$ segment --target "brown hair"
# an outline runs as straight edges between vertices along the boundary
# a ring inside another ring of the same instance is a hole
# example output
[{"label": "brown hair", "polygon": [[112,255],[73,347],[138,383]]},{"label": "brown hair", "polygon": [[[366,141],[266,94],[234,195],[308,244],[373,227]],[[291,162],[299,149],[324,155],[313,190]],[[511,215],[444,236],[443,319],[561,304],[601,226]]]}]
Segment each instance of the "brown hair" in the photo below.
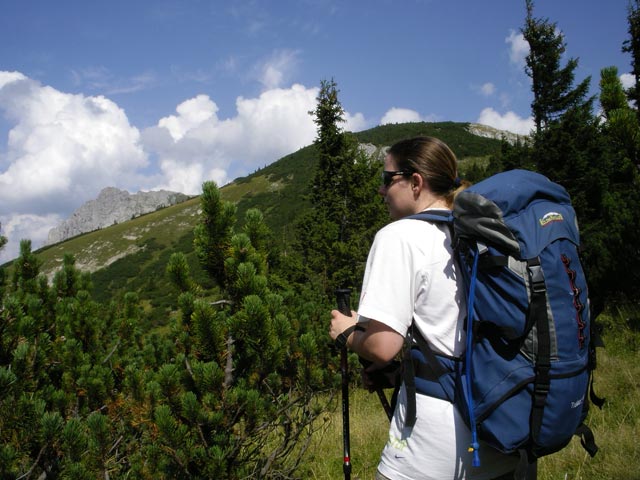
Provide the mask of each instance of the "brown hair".
[{"label": "brown hair", "polygon": [[468,187],[471,183],[459,179],[458,174],[456,156],[444,142],[434,137],[421,136],[400,141],[396,143],[388,149],[387,153],[393,156],[399,170],[407,170],[420,174],[429,188],[434,194],[444,198],[447,204],[451,207],[456,194]]}]

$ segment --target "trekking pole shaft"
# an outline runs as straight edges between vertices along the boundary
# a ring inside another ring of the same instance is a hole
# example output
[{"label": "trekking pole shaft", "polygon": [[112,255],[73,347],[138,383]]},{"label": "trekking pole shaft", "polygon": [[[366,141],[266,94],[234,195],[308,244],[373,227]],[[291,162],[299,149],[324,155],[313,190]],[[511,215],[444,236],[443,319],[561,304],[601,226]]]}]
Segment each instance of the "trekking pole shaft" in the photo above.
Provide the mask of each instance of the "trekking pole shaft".
[{"label": "trekking pole shaft", "polygon": [[[341,349],[341,372],[343,430],[343,470],[345,480],[350,480],[351,474],[350,447],[349,414],[349,386],[348,363],[348,355],[346,346]],[[337,289],[336,294],[338,309],[342,314],[350,316],[351,314],[350,308],[349,289]]]}]

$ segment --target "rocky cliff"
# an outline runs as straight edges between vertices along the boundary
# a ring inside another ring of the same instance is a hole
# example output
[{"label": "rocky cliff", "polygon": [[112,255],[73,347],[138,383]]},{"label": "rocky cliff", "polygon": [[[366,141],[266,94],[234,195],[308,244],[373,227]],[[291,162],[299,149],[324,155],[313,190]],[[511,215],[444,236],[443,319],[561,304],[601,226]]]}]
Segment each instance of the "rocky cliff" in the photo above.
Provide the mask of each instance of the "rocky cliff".
[{"label": "rocky cliff", "polygon": [[162,190],[158,191],[140,192],[134,194],[112,187],[108,187],[103,189],[95,200],[88,201],[75,211],[70,218],[64,221],[58,226],[49,231],[47,244],[57,243],[77,235],[95,230],[126,221],[146,213],[181,202],[189,198],[186,194]]},{"label": "rocky cliff", "polygon": [[468,131],[475,135],[487,138],[492,138],[505,141],[511,144],[515,144],[518,140],[523,141],[529,136],[525,135],[519,135],[509,131],[501,130],[482,124],[470,123],[468,127]]}]

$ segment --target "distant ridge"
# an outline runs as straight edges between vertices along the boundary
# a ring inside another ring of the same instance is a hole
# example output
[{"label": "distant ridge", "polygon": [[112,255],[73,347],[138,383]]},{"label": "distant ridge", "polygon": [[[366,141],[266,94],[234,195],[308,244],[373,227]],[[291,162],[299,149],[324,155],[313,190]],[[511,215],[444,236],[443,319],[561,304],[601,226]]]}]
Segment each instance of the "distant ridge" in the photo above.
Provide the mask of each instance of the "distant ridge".
[{"label": "distant ridge", "polygon": [[78,208],[71,217],[49,231],[47,245],[49,245],[63,241],[78,235],[130,220],[144,214],[179,203],[188,199],[187,195],[181,193],[163,190],[144,192],[139,192],[135,194],[113,187],[106,187],[101,191],[96,199],[88,201]]}]

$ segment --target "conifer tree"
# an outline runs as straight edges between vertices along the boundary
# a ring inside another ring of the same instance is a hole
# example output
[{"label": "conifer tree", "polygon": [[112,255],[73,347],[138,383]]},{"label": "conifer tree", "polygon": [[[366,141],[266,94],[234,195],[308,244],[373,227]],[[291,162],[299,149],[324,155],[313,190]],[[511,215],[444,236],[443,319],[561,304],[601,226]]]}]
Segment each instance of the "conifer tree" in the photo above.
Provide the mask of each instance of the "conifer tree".
[{"label": "conifer tree", "polygon": [[628,8],[628,13],[627,17],[629,38],[625,40],[622,47],[622,51],[631,55],[632,74],[634,78],[634,83],[627,91],[628,98],[632,101],[635,107],[635,112],[640,122],[640,2],[637,0],[630,0]]},{"label": "conifer tree", "polygon": [[527,56],[525,70],[532,80],[532,89],[534,97],[531,106],[537,133],[541,132],[549,123],[559,119],[562,114],[571,109],[579,108],[584,105],[589,86],[590,78],[585,78],[581,83],[574,87],[574,72],[578,64],[578,60],[574,58],[569,58],[564,68],[560,65],[566,49],[564,34],[557,28],[557,24],[546,19],[534,18],[533,13],[534,4],[532,0],[526,0],[527,15],[522,33],[530,48],[530,52]]},{"label": "conifer tree", "polygon": [[321,273],[322,287],[326,294],[331,295],[336,286],[358,286],[362,278],[367,252],[374,234],[387,218],[382,203],[375,201],[381,164],[365,154],[358,144],[353,135],[343,130],[340,124],[344,123],[344,110],[338,98],[339,91],[334,80],[323,80],[321,85],[315,110],[311,112],[317,127],[317,134],[314,144],[317,151],[318,161],[311,190],[312,210],[297,222],[297,238],[298,248],[302,253],[305,264],[310,272]]},{"label": "conifer tree", "polygon": [[[202,215],[196,240],[200,258],[206,268],[215,257],[215,267],[207,270],[218,282],[218,289],[212,292],[193,286],[185,259],[177,254],[172,257],[167,270],[181,292],[178,301],[181,312],[172,325],[172,338],[176,339],[172,360],[158,365],[147,382],[144,400],[149,407],[153,425],[142,445],[148,472],[173,478],[266,478],[275,471],[284,478],[293,472],[304,449],[292,449],[296,443],[310,434],[309,428],[318,413],[310,407],[315,388],[309,379],[319,380],[317,375],[306,376],[308,361],[315,343],[300,325],[300,315],[290,311],[282,294],[271,289],[268,258],[270,234],[259,211],[247,211],[243,232],[235,233],[233,208],[223,201],[215,184],[205,182]],[[217,258],[210,254],[209,249],[218,250]]]},{"label": "conifer tree", "polygon": [[622,264],[620,255],[630,241],[636,243],[628,227],[635,223],[635,183],[636,172],[629,172],[629,157],[635,156],[634,128],[629,120],[629,110],[625,114],[617,72],[610,69],[603,70],[601,82],[601,101],[605,123],[593,114],[593,97],[587,98],[588,78],[573,87],[574,72],[578,64],[577,59],[569,59],[564,68],[559,65],[566,48],[563,35],[554,22],[533,17],[533,0],[526,0],[527,14],[523,33],[530,46],[527,62],[526,73],[531,77],[534,96],[532,107],[536,128],[530,153],[533,166],[552,180],[561,183],[569,192],[580,223],[583,254],[590,286],[590,296],[594,310],[600,311],[613,293],[612,288],[623,290],[620,280],[628,281],[629,277]]},{"label": "conifer tree", "polygon": [[40,271],[29,241],[22,241],[20,255],[13,263],[12,281],[2,296],[0,306],[0,478],[102,478],[107,470],[116,477],[122,462],[122,454],[128,449],[124,442],[121,450],[112,449],[122,436],[105,413],[114,402],[116,375],[111,363],[117,356],[114,349],[111,357],[105,354],[106,348],[116,343],[109,321],[110,315],[89,299],[87,278],[75,269],[73,256],[65,256],[63,268],[55,274],[52,288]]},{"label": "conifer tree", "polygon": [[[624,89],[618,75],[617,67],[608,67],[601,70],[600,91],[600,102],[605,122],[605,130],[610,138],[633,164],[640,165],[640,123],[635,111],[628,104]],[[629,172],[621,172],[626,176]]]},{"label": "conifer tree", "polygon": [[531,79],[534,98],[531,105],[536,127],[533,145],[533,160],[538,171],[565,186],[573,194],[577,209],[583,219],[589,209],[594,210],[589,204],[589,194],[600,187],[592,183],[599,180],[591,174],[599,167],[591,161],[587,152],[587,144],[597,136],[597,122],[592,113],[593,97],[586,98],[590,80],[589,76],[574,87],[574,71],[578,65],[578,60],[571,57],[563,68],[560,63],[566,48],[564,36],[555,23],[533,16],[533,0],[526,0],[527,14],[522,32],[530,47],[525,70]]},{"label": "conifer tree", "polygon": [[194,245],[197,254],[203,267],[212,278],[220,284],[225,283],[224,262],[230,247],[231,232],[236,211],[235,205],[229,202],[221,202],[220,193],[215,182],[208,181],[204,183],[201,198],[201,205],[203,210],[204,220],[197,225],[194,232],[195,236]]},{"label": "conifer tree", "polygon": [[640,128],[636,114],[627,101],[616,67],[608,67],[601,70],[600,91],[600,99],[603,115],[603,122],[600,129],[599,142],[601,150],[593,154],[599,154],[601,169],[599,175],[607,181],[601,193],[602,213],[600,219],[594,220],[585,233],[589,235],[589,241],[595,244],[593,249],[598,253],[590,253],[588,258],[591,268],[591,274],[598,289],[594,294],[595,299],[604,305],[605,300],[620,302],[638,299],[636,286],[640,280],[638,273],[640,266],[638,251],[640,244],[640,235],[636,226],[640,220],[640,213],[637,207],[640,203],[640,178],[637,166],[640,134]]}]

